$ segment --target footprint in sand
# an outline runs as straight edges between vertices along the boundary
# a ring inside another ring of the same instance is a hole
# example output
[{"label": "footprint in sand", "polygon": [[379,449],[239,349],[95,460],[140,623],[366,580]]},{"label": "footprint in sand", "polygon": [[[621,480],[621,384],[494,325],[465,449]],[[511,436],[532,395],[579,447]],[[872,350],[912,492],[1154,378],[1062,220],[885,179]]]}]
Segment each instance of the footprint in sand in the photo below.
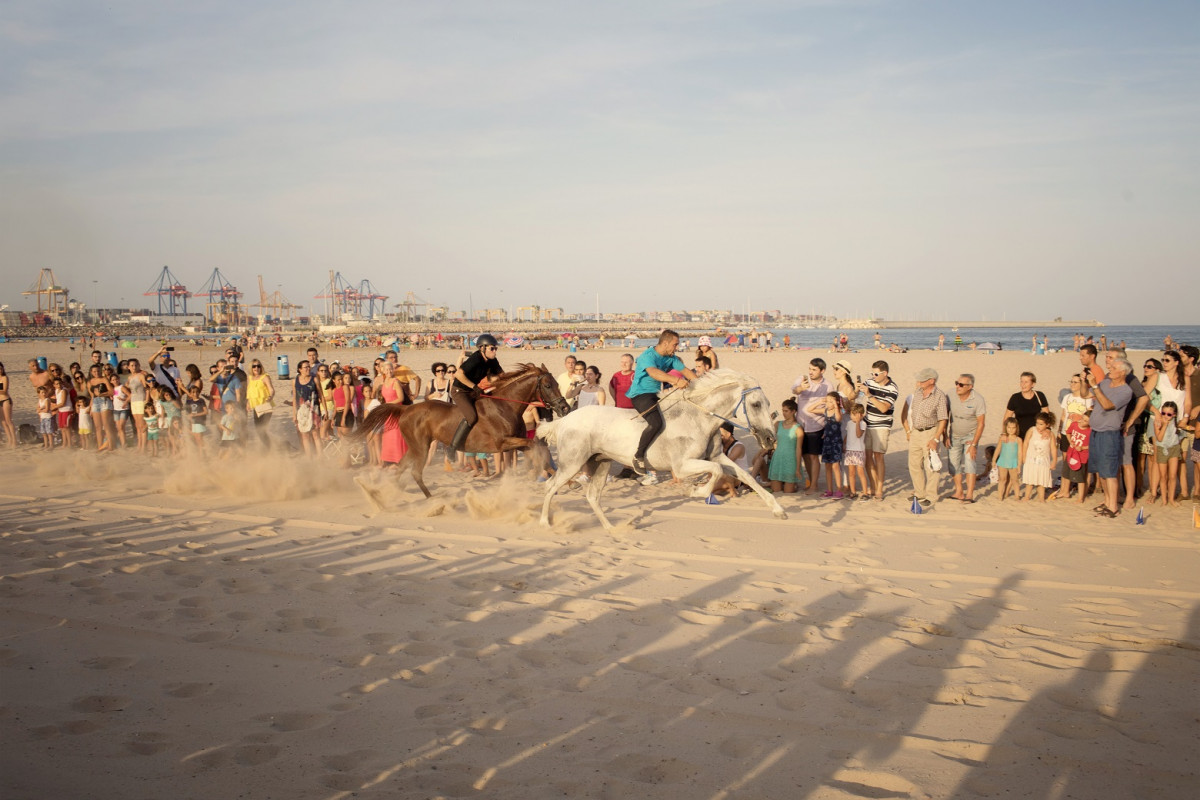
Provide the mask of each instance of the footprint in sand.
[{"label": "footprint in sand", "polygon": [[167,734],[158,732],[136,732],[124,744],[126,749],[138,755],[149,756],[160,752],[169,746]]},{"label": "footprint in sand", "polygon": [[266,744],[252,744],[233,748],[232,757],[234,762],[243,766],[256,766],[268,763],[276,759],[281,750],[278,746]]},{"label": "footprint in sand", "polygon": [[78,698],[72,702],[71,706],[74,710],[85,713],[109,713],[123,710],[132,703],[132,698],[113,695],[91,695]]},{"label": "footprint in sand", "polygon": [[700,771],[699,765],[675,758],[661,758],[634,753],[628,753],[611,760],[605,766],[608,771],[626,779],[649,784],[678,784],[690,782]]},{"label": "footprint in sand", "polygon": [[885,772],[851,769],[839,769],[829,781],[827,785],[857,797],[878,798],[924,796],[915,785],[900,776]]},{"label": "footprint in sand", "polygon": [[319,713],[297,712],[282,712],[274,714],[265,714],[254,717],[255,721],[268,723],[272,729],[282,732],[290,732],[315,729],[326,725],[331,719],[330,715]]},{"label": "footprint in sand", "polygon": [[211,683],[205,683],[193,682],[187,683],[183,682],[167,683],[163,687],[166,694],[173,697],[180,698],[191,698],[203,696],[212,693],[215,689],[215,685]]},{"label": "footprint in sand", "polygon": [[339,772],[348,772],[355,769],[376,756],[376,751],[364,749],[342,754],[335,754],[323,756],[321,762],[325,768]]},{"label": "footprint in sand", "polygon": [[138,661],[135,657],[115,656],[99,656],[91,658],[80,661],[80,664],[89,669],[103,670],[126,669]]}]

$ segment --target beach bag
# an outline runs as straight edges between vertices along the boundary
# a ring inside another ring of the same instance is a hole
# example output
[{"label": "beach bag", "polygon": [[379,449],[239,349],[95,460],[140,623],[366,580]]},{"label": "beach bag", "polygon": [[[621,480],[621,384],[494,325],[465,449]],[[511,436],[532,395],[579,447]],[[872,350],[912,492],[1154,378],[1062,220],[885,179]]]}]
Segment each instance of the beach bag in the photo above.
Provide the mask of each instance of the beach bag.
[{"label": "beach bag", "polygon": [[304,401],[298,408],[296,414],[296,420],[297,428],[300,433],[306,433],[311,432],[313,425],[313,409],[312,404],[308,401]]}]

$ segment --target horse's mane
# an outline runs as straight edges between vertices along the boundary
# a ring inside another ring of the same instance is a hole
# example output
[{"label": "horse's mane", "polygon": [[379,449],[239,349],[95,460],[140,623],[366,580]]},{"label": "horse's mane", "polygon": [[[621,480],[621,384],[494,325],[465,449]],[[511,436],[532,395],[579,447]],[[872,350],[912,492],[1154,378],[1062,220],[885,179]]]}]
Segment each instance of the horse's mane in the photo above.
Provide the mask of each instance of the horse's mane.
[{"label": "horse's mane", "polygon": [[704,399],[715,391],[732,385],[741,386],[744,378],[742,374],[730,369],[714,369],[699,377],[688,386],[686,393],[690,399]]},{"label": "horse's mane", "polygon": [[538,373],[543,372],[542,367],[529,363],[519,363],[514,369],[504,372],[500,375],[495,377],[493,382],[498,388],[503,385],[510,383],[527,375],[531,372]]}]

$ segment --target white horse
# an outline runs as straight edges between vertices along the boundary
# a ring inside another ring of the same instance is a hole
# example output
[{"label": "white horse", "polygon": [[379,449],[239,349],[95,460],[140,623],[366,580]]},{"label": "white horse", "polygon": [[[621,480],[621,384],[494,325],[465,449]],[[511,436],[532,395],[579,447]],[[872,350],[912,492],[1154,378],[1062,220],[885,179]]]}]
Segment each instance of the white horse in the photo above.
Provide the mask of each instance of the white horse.
[{"label": "white horse", "polygon": [[[666,392],[659,400],[666,426],[645,455],[650,469],[670,469],[680,478],[707,472],[711,479],[692,493],[695,497],[707,497],[726,467],[758,494],[778,518],[786,520],[786,513],[772,494],[764,488],[714,444],[716,431],[725,420],[735,421],[740,410],[762,448],[772,447],[775,437],[767,397],[752,377],[727,369],[712,370],[682,390]],[[540,522],[550,525],[550,507],[553,496],[591,460],[597,466],[585,496],[605,529],[614,529],[602,510],[598,500],[607,480],[610,461],[631,465],[646,422],[633,410],[604,406],[587,406],[551,422],[540,424],[535,435],[558,448],[558,471],[548,483]]]}]

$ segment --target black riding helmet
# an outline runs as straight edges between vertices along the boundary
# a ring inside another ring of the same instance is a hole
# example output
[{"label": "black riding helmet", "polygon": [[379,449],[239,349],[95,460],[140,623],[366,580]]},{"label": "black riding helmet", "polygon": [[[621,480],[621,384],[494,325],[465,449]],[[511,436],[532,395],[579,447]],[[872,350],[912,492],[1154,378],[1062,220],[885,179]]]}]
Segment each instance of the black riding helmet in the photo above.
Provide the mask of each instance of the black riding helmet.
[{"label": "black riding helmet", "polygon": [[495,337],[490,334],[484,333],[477,337],[476,342],[475,341],[477,348],[481,349],[486,346],[491,346],[498,347],[498,342]]}]

